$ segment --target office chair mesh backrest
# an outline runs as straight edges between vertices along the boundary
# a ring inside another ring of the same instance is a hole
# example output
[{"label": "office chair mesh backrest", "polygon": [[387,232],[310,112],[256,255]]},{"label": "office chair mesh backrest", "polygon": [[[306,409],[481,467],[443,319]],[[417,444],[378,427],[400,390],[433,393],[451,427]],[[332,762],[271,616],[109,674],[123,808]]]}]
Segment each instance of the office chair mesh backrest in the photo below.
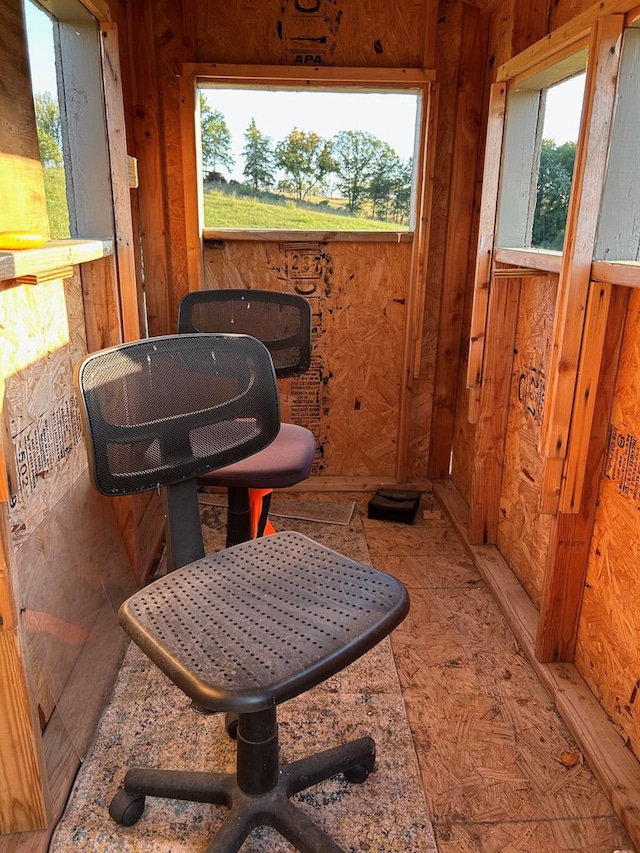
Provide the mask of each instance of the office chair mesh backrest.
[{"label": "office chair mesh backrest", "polygon": [[257,338],[266,345],[272,357],[277,377],[282,378],[300,375],[308,370],[311,360],[311,309],[308,301],[300,295],[272,291],[239,289],[200,290],[189,294],[182,299],[179,309],[178,322],[178,333],[219,332],[247,334]]},{"label": "office chair mesh backrest", "polygon": [[192,334],[151,338],[117,347],[88,356],[77,368],[75,377],[88,446],[91,478],[96,488],[106,495],[131,494],[182,481],[235,462],[265,448],[277,435],[279,428],[279,399],[274,370],[269,352],[260,341],[245,335]]}]

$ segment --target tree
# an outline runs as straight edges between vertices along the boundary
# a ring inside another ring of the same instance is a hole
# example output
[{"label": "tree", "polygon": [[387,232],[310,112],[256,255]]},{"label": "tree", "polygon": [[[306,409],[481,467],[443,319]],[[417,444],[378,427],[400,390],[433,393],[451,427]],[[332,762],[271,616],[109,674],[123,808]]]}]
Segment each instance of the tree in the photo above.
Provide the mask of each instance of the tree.
[{"label": "tree", "polygon": [[337,185],[340,192],[347,199],[349,211],[353,214],[360,212],[367,198],[370,182],[375,170],[375,165],[378,149],[381,144],[371,133],[360,130],[356,131],[340,131],[333,139],[333,157],[338,178]]},{"label": "tree", "polygon": [[243,173],[249,180],[255,192],[267,189],[274,185],[274,161],[271,138],[261,133],[257,127],[254,118],[244,134],[246,145],[242,152],[245,162]]},{"label": "tree", "polygon": [[200,92],[200,115],[201,133],[202,165],[204,171],[216,171],[220,165],[232,170],[235,161],[231,154],[231,134],[226,124],[224,116],[220,111],[212,109],[207,103],[204,97]]},{"label": "tree", "polygon": [[48,92],[35,94],[34,101],[38,141],[43,167],[61,167],[63,163],[62,142],[62,129],[58,101]]},{"label": "tree", "polygon": [[537,197],[533,223],[532,246],[554,250],[562,250],[563,246],[576,150],[576,142],[568,142],[559,146],[552,140],[542,140],[537,183]]},{"label": "tree", "polygon": [[285,139],[277,144],[275,151],[275,164],[284,171],[286,176],[280,183],[281,188],[294,194],[297,199],[302,200],[314,189],[322,189],[327,177],[334,169],[334,165],[331,153],[331,144],[314,132],[306,132],[294,128]]},{"label": "tree", "polygon": [[367,192],[367,196],[371,202],[374,216],[380,219],[388,219],[392,217],[397,221],[403,221],[408,219],[410,208],[412,172],[412,161],[403,162],[394,150],[388,143],[376,140],[375,147],[375,155],[371,168],[371,172]]}]

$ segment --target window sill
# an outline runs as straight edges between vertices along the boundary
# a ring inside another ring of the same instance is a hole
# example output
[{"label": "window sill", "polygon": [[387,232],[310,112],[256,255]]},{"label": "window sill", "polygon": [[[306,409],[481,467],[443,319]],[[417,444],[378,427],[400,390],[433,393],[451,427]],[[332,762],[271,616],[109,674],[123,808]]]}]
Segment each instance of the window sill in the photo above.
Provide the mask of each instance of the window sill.
[{"label": "window sill", "polygon": [[203,229],[203,240],[207,243],[226,240],[233,241],[256,241],[297,243],[320,242],[374,242],[411,243],[413,239],[413,231],[331,231],[315,230],[311,231],[276,229],[220,229]]},{"label": "window sill", "polygon": [[26,279],[36,284],[39,278],[48,279],[53,271],[66,269],[74,265],[88,262],[112,254],[114,250],[114,240],[67,240],[51,241],[40,248],[9,251],[0,251],[0,283],[17,279]]},{"label": "window sill", "polygon": [[513,266],[528,269],[540,270],[542,272],[560,273],[562,261],[562,253],[553,251],[530,248],[496,248],[494,252],[494,261],[507,264]]}]

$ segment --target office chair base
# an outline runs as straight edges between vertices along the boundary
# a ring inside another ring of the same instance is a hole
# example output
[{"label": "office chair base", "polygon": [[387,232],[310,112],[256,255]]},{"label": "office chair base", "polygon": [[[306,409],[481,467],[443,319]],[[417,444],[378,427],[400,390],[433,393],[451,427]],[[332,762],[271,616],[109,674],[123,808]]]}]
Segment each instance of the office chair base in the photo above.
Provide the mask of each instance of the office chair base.
[{"label": "office chair base", "polygon": [[250,832],[258,826],[271,826],[292,844],[301,853],[345,853],[344,849],[337,844],[303,812],[289,801],[290,796],[342,772],[351,783],[363,783],[375,767],[375,743],[369,736],[359,739],[281,766],[274,787],[264,793],[250,794],[241,790],[234,774],[133,768],[126,773],[124,787],[114,796],[109,809],[111,817],[120,825],[131,826],[143,816],[146,795],[225,805],[229,812],[205,853],[237,853]]}]

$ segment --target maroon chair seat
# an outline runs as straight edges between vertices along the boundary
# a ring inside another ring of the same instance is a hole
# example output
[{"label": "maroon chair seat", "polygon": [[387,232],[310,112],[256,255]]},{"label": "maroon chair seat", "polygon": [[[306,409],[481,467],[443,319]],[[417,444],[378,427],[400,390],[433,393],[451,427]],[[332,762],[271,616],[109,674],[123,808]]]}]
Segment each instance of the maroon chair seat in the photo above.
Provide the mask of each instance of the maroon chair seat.
[{"label": "maroon chair seat", "polygon": [[[219,289],[190,292],[181,301],[178,314],[178,333],[209,333],[246,334],[260,340],[267,348],[271,356],[277,378],[299,376],[308,370],[311,360],[311,309],[308,300],[300,295],[275,291],[242,289]],[[310,430],[295,424],[282,423],[276,439],[265,449],[247,458],[198,478],[198,484],[213,487],[226,487],[228,491],[227,547],[253,538],[250,490],[267,490],[293,486],[309,478],[315,451],[315,438]],[[259,536],[268,514],[270,494],[263,497]]]}]

